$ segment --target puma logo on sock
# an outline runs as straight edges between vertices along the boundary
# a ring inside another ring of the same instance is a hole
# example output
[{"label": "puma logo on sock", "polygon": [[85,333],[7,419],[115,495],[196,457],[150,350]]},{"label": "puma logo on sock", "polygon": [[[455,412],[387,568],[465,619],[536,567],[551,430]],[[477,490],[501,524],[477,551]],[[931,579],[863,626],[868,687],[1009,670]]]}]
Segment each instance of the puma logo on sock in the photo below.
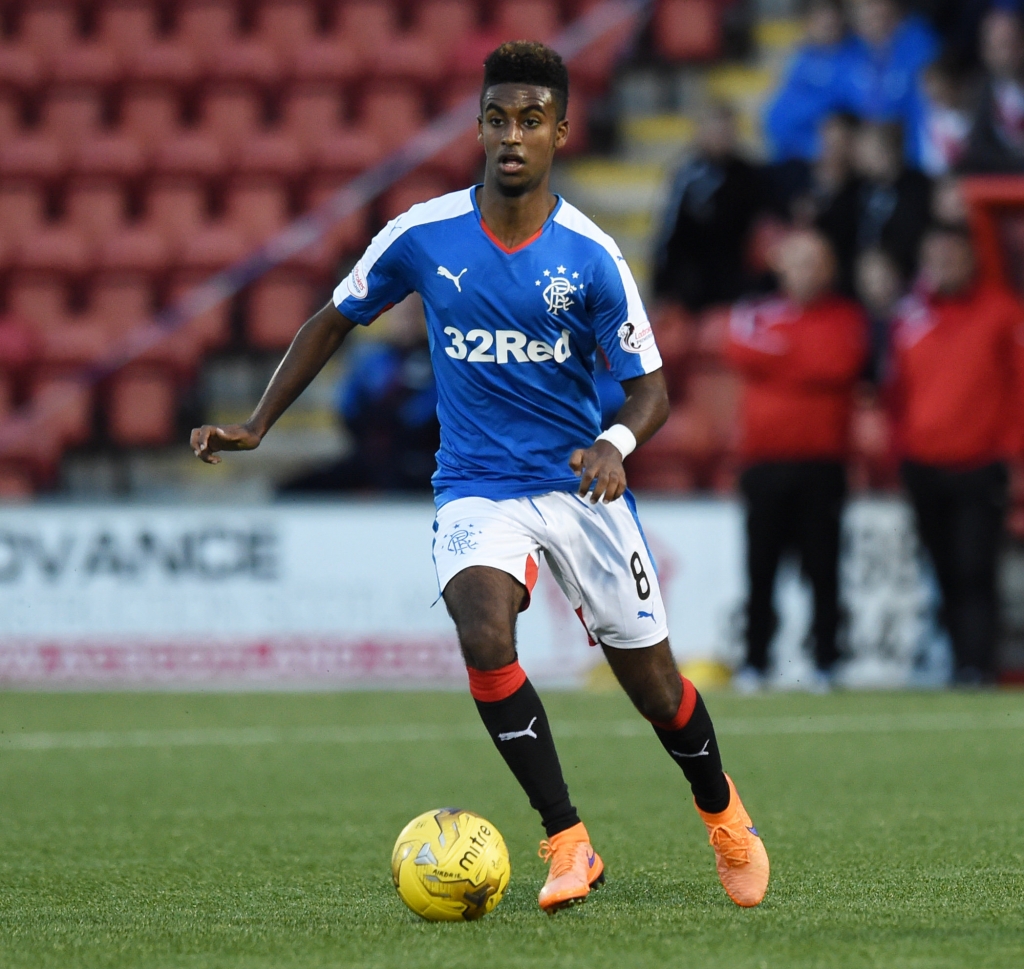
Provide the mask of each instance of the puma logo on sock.
[{"label": "puma logo on sock", "polygon": [[499,741],[506,741],[528,736],[534,739],[538,739],[537,735],[532,728],[537,719],[536,715],[531,720],[528,726],[524,730],[499,733],[498,737]]}]

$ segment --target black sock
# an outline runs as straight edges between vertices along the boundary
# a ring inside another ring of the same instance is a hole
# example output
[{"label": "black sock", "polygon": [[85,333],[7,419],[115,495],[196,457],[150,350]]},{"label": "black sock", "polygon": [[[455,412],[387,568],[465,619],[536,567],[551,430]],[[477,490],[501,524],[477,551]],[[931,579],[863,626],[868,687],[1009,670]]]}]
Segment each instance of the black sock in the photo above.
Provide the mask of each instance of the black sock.
[{"label": "black sock", "polygon": [[690,786],[698,807],[708,813],[719,813],[727,808],[730,800],[730,792],[724,772],[712,722],[701,695],[697,692],[695,705],[689,718],[683,727],[675,730],[654,726],[655,732],[664,747],[681,768]]},{"label": "black sock", "polygon": [[546,832],[549,837],[578,824],[580,819],[570,800],[545,712],[538,694],[527,678],[516,691],[504,699],[493,702],[475,700],[478,711],[499,752],[529,798],[531,806],[539,812]]}]

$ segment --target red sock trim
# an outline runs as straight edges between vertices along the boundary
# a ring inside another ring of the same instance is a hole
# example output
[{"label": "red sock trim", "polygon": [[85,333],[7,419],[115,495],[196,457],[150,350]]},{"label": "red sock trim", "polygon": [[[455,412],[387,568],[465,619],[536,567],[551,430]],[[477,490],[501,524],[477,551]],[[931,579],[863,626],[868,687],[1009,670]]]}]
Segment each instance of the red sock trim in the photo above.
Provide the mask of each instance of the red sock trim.
[{"label": "red sock trim", "polygon": [[679,708],[673,720],[667,723],[651,721],[654,726],[666,731],[674,731],[682,729],[689,721],[694,710],[698,694],[692,682],[680,674],[680,679],[682,683],[682,695]]},{"label": "red sock trim", "polygon": [[517,661],[495,670],[482,671],[467,667],[471,695],[477,700],[483,702],[495,702],[506,699],[520,689],[527,679],[526,674]]}]

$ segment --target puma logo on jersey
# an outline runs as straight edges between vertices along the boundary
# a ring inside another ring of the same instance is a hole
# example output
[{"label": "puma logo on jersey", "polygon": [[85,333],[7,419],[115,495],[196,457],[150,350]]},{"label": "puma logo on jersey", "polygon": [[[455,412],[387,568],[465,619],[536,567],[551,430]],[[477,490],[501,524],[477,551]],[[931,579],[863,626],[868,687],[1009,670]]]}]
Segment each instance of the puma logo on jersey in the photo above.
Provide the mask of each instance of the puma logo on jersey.
[{"label": "puma logo on jersey", "polygon": [[453,282],[457,290],[461,293],[461,285],[460,281],[462,276],[468,271],[468,267],[463,269],[457,276],[453,275],[446,267],[438,266],[437,271],[437,275],[441,276],[448,279]]},{"label": "puma logo on jersey", "polygon": [[526,737],[530,737],[534,739],[539,739],[532,728],[538,717],[534,717],[524,730],[499,733],[498,737],[499,741],[506,741]]}]

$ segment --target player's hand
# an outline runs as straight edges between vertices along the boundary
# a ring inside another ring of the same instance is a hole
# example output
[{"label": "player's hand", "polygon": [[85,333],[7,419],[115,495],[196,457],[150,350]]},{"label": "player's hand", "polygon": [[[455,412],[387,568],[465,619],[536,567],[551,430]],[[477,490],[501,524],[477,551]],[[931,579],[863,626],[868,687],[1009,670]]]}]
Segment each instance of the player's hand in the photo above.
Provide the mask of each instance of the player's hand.
[{"label": "player's hand", "polygon": [[617,448],[607,440],[598,440],[590,448],[578,449],[570,457],[569,466],[581,479],[578,495],[585,497],[590,491],[590,501],[595,504],[603,498],[606,504],[619,498],[625,491],[627,484],[622,456]]},{"label": "player's hand", "polygon": [[245,424],[232,424],[223,426],[207,425],[191,430],[190,443],[196,457],[209,464],[219,464],[222,459],[214,452],[223,451],[239,451],[256,449],[262,438]]}]

